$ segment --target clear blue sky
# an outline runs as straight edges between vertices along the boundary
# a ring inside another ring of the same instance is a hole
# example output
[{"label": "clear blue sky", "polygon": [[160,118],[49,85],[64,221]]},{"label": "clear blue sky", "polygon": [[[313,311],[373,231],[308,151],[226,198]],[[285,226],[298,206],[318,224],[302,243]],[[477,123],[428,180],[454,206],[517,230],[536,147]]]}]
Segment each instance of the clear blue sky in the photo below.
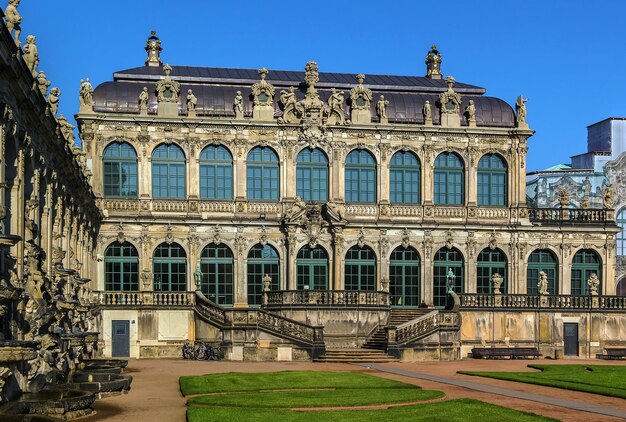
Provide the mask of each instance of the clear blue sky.
[{"label": "clear blue sky", "polygon": [[164,47],[163,60],[173,65],[188,65],[299,70],[310,60],[317,60],[321,71],[381,74],[423,75],[425,54],[434,41],[443,55],[443,72],[463,82],[486,87],[487,95],[499,97],[513,105],[518,94],[528,97],[528,122],[537,133],[530,141],[528,170],[537,170],[562,162],[569,162],[569,156],[586,152],[586,126],[607,117],[626,116],[626,25],[626,2],[619,0],[592,1],[582,0],[392,1],[348,0],[287,1],[135,0],[78,0],[44,1],[24,0],[18,8],[23,17],[23,41],[28,34],[36,35],[41,60],[40,68],[46,72],[53,85],[62,88],[61,112],[70,117],[78,111],[77,93],[80,79],[90,77],[94,86],[111,79],[114,71],[143,65],[145,58],[144,46],[151,29],[157,30]]}]

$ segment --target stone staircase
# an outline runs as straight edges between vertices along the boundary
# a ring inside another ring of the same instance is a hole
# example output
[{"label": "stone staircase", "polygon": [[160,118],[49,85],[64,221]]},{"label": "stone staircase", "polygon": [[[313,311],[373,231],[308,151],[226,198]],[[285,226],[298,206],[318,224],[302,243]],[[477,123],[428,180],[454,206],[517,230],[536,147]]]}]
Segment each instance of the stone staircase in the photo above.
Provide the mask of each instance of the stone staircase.
[{"label": "stone staircase", "polygon": [[397,326],[422,316],[433,310],[432,309],[422,308],[413,308],[401,309],[395,308],[397,309],[392,309],[389,316],[387,325],[380,326],[366,341],[361,348],[366,349],[383,351],[387,351],[387,339],[386,328],[389,326],[397,327]]},{"label": "stone staircase", "polygon": [[344,348],[340,349],[336,349],[326,350],[324,355],[314,360],[314,362],[339,363],[352,363],[369,362],[374,363],[397,362],[398,360],[387,355],[386,352],[380,350],[352,348]]}]

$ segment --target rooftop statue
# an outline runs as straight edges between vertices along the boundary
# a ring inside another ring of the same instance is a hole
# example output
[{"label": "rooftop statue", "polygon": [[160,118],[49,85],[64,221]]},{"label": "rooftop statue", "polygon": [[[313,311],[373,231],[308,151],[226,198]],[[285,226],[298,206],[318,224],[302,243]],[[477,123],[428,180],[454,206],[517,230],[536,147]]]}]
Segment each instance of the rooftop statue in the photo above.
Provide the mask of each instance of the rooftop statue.
[{"label": "rooftop statue", "polygon": [[168,103],[177,103],[180,95],[180,83],[176,81],[172,80],[171,75],[172,68],[168,63],[162,68],[165,74],[165,78],[157,83],[156,88],[157,98],[159,103],[163,102]]},{"label": "rooftop statue", "polygon": [[57,87],[50,89],[50,93],[47,100],[51,114],[56,117],[57,112],[58,110],[61,92],[61,90]]},{"label": "rooftop statue", "polygon": [[254,105],[253,112],[253,118],[256,120],[272,120],[274,115],[274,106],[273,101],[275,93],[275,89],[273,85],[266,81],[266,78],[269,72],[265,67],[258,70],[261,80],[253,85],[252,84],[253,105]]},{"label": "rooftop statue", "polygon": [[370,105],[373,98],[373,95],[371,90],[363,86],[365,78],[365,74],[360,74],[356,76],[358,84],[357,87],[353,88],[350,93],[352,113],[351,116],[352,123],[371,123],[371,118]]},{"label": "rooftop statue", "polygon": [[145,111],[147,114],[147,110],[149,95],[148,88],[144,87],[139,95],[139,105],[140,111]]},{"label": "rooftop statue", "polygon": [[451,127],[460,127],[460,115],[459,117],[461,103],[462,103],[460,94],[454,91],[453,87],[455,80],[452,76],[448,76],[445,81],[448,87],[447,91],[439,94],[439,99],[441,114],[441,125]]},{"label": "rooftop statue", "polygon": [[19,47],[20,45],[19,37],[21,33],[21,28],[22,18],[17,9],[18,5],[19,7],[20,0],[10,0],[5,10],[5,16],[6,24],[7,28],[10,33],[14,31],[14,39],[17,46]]},{"label": "rooftop statue", "polygon": [[86,80],[81,80],[80,86],[79,97],[79,101],[81,110],[86,109],[91,112],[93,108],[93,96],[94,90],[89,78],[86,78]]},{"label": "rooftop statue", "polygon": [[243,96],[241,92],[242,91],[237,91],[236,94],[233,105],[234,110],[236,119],[242,119],[244,118],[243,105]]},{"label": "rooftop statue", "polygon": [[603,195],[603,205],[604,209],[613,209],[615,205],[615,191],[612,185],[608,185],[604,190]]},{"label": "rooftop statue", "polygon": [[300,120],[299,114],[301,114],[298,109],[297,104],[297,97],[295,92],[295,88],[293,86],[286,90],[282,90],[281,93],[280,99],[283,106],[283,110],[282,123],[298,123]]},{"label": "rooftop statue", "polygon": [[389,123],[388,122],[388,118],[386,110],[386,108],[389,103],[389,101],[385,99],[383,95],[381,95],[377,103],[377,113],[380,120],[380,123],[385,124]]},{"label": "rooftop statue", "polygon": [[196,108],[198,100],[191,89],[189,89],[187,93],[187,104],[188,116],[191,117],[195,117],[196,115]]},{"label": "rooftop statue", "polygon": [[426,77],[433,79],[441,79],[442,77],[440,66],[442,61],[440,52],[437,49],[437,45],[433,44],[430,51],[427,54],[425,62],[427,66],[427,72]]},{"label": "rooftop statue", "polygon": [[40,91],[42,95],[42,96],[46,97],[48,89],[48,88],[51,84],[51,82],[47,80],[47,78],[44,72],[45,71],[39,71],[35,82],[37,87]]},{"label": "rooftop statue", "polygon": [[432,125],[432,107],[429,100],[426,100],[424,105],[423,108],[423,113],[425,125]]},{"label": "rooftop statue", "polygon": [[468,126],[473,127],[477,126],[476,125],[476,108],[473,100],[469,100],[469,104],[466,108],[465,113],[467,120]]},{"label": "rooftop statue", "polygon": [[526,105],[527,100],[521,95],[517,97],[516,104],[516,113],[517,117],[516,122],[518,128],[523,128],[527,129],[528,125],[526,121],[527,114]]},{"label": "rooftop statue", "polygon": [[39,64],[39,58],[37,46],[35,45],[36,37],[32,35],[28,35],[26,38],[26,44],[23,49],[24,53],[23,57],[28,69],[30,70],[34,77],[38,76],[37,75],[37,68]]},{"label": "rooftop statue", "polygon": [[328,100],[327,119],[327,125],[341,125],[345,124],[345,120],[344,103],[345,100],[344,95],[344,91],[338,91],[334,88],[331,89],[331,94]]},{"label": "rooftop statue", "polygon": [[76,127],[69,123],[64,115],[59,115],[57,121],[61,132],[64,137],[67,141],[70,146],[74,146],[75,137],[73,131]]}]

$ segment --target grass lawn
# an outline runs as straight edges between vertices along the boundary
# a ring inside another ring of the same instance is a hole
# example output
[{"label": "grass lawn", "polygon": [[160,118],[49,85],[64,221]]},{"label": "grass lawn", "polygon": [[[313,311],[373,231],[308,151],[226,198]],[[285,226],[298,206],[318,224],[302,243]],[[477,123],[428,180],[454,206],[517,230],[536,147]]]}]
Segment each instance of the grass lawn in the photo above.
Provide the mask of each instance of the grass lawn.
[{"label": "grass lawn", "polygon": [[410,420],[455,421],[480,420],[487,421],[553,421],[547,418],[469,399],[454,400],[384,409],[300,412],[289,408],[351,406],[422,401],[443,397],[443,392],[424,390],[409,384],[356,372],[287,371],[271,373],[237,373],[215,374],[193,377],[180,377],[181,392],[186,395],[198,395],[188,399],[188,422],[221,421],[325,421],[332,420],[351,421]]},{"label": "grass lawn", "polygon": [[462,374],[535,384],[617,397],[626,398],[626,366],[600,365],[538,365],[532,364],[527,367],[541,370],[541,372],[476,372],[458,371]]}]

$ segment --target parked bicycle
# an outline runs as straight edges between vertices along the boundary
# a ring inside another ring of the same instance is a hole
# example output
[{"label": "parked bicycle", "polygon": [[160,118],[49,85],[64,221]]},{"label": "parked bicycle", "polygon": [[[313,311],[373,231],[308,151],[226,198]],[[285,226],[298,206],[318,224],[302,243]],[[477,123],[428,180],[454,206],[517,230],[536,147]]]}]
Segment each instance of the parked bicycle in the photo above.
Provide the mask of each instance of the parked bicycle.
[{"label": "parked bicycle", "polygon": [[186,342],[183,346],[183,359],[206,360],[222,360],[224,355],[221,347],[212,347],[207,343],[198,341],[193,344],[190,342]]}]

